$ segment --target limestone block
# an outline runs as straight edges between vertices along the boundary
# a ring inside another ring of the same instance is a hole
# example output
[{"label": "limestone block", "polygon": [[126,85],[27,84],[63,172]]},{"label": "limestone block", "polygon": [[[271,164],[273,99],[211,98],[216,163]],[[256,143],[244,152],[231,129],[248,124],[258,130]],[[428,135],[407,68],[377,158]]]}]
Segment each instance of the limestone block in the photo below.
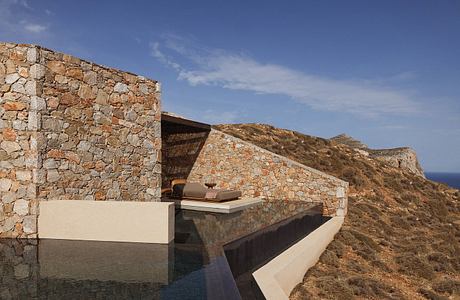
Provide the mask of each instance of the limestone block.
[{"label": "limestone block", "polygon": [[16,179],[20,181],[30,181],[32,178],[31,171],[25,170],[17,170],[16,173]]},{"label": "limestone block", "polygon": [[28,216],[24,217],[23,224],[23,229],[25,233],[36,233],[37,231],[37,219],[35,215],[30,215],[32,216]]},{"label": "limestone block", "polygon": [[44,99],[37,96],[33,96],[31,97],[30,106],[30,110],[35,111],[41,111],[46,109],[46,102]]},{"label": "limestone block", "polygon": [[12,84],[16,82],[20,77],[20,75],[16,73],[12,73],[14,74],[8,74],[5,78],[5,83],[8,84]]},{"label": "limestone block", "polygon": [[15,201],[13,211],[18,214],[18,215],[23,216],[27,215],[29,212],[29,205],[28,201],[22,199],[18,199],[20,200]]},{"label": "limestone block", "polygon": [[52,169],[47,171],[47,181],[53,183],[59,181],[59,180],[61,177],[58,171],[54,169]]},{"label": "limestone block", "polygon": [[114,91],[120,93],[124,93],[128,92],[128,86],[126,84],[118,82],[114,87]]}]

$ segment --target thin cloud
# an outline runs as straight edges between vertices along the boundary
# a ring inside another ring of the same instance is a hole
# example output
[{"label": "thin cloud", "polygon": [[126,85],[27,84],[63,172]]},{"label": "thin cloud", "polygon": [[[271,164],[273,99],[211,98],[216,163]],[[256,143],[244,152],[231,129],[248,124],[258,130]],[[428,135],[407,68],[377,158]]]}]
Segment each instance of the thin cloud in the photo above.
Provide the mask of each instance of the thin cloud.
[{"label": "thin cloud", "polygon": [[47,26],[45,26],[38,24],[28,24],[24,26],[24,29],[30,32],[35,33],[40,33],[46,30],[47,28]]},{"label": "thin cloud", "polygon": [[[228,89],[249,91],[259,94],[270,94],[286,96],[317,110],[340,111],[371,117],[387,114],[412,114],[418,112],[418,105],[412,98],[410,92],[380,86],[368,80],[337,80],[303,72],[279,65],[260,62],[244,54],[237,54],[218,49],[211,49],[200,46],[176,36],[168,36],[161,42],[151,43],[151,55],[163,63],[178,72],[178,80],[184,80],[193,86],[203,85],[218,86]],[[178,61],[189,63],[186,67]]]},{"label": "thin cloud", "polygon": [[26,0],[0,0],[0,34],[7,36],[27,38],[30,37],[34,37],[38,34],[42,34],[47,32],[49,26],[43,24],[43,23],[37,16],[34,10]]},{"label": "thin cloud", "polygon": [[222,124],[235,123],[237,119],[238,121],[239,114],[235,111],[218,111],[209,109],[209,110],[204,111],[204,112],[202,116],[202,120],[207,123],[214,124]]}]

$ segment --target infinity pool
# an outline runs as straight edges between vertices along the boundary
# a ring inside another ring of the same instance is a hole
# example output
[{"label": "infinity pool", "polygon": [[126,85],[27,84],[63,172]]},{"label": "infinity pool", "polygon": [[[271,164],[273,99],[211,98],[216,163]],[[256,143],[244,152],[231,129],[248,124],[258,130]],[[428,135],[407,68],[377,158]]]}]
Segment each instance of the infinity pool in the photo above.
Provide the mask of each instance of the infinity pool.
[{"label": "infinity pool", "polygon": [[0,240],[0,299],[221,299],[264,299],[251,275],[254,271],[325,222],[329,218],[321,216],[321,205],[303,202],[270,201],[244,211],[231,214],[223,214],[176,210],[175,241],[169,245],[55,240]]}]

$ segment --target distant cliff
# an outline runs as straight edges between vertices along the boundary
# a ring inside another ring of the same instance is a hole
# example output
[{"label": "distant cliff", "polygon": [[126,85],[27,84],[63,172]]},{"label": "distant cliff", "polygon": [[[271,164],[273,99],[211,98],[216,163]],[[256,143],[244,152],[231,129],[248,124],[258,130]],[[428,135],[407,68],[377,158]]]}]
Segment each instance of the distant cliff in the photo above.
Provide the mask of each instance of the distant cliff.
[{"label": "distant cliff", "polygon": [[417,158],[416,152],[412,149],[408,147],[404,147],[388,149],[371,149],[366,145],[359,141],[345,134],[342,134],[337,136],[330,139],[333,142],[346,145],[356,150],[362,154],[385,162],[389,164],[394,167],[409,171],[414,174],[425,178],[423,170]]}]

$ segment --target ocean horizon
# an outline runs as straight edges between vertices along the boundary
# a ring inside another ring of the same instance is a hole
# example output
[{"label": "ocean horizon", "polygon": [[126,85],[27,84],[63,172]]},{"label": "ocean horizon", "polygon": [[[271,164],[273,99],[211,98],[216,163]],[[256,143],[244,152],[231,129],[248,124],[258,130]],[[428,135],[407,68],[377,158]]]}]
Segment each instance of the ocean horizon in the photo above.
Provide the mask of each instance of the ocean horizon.
[{"label": "ocean horizon", "polygon": [[429,179],[437,182],[444,183],[454,188],[459,189],[460,189],[460,173],[437,172],[425,172],[425,176]]}]

